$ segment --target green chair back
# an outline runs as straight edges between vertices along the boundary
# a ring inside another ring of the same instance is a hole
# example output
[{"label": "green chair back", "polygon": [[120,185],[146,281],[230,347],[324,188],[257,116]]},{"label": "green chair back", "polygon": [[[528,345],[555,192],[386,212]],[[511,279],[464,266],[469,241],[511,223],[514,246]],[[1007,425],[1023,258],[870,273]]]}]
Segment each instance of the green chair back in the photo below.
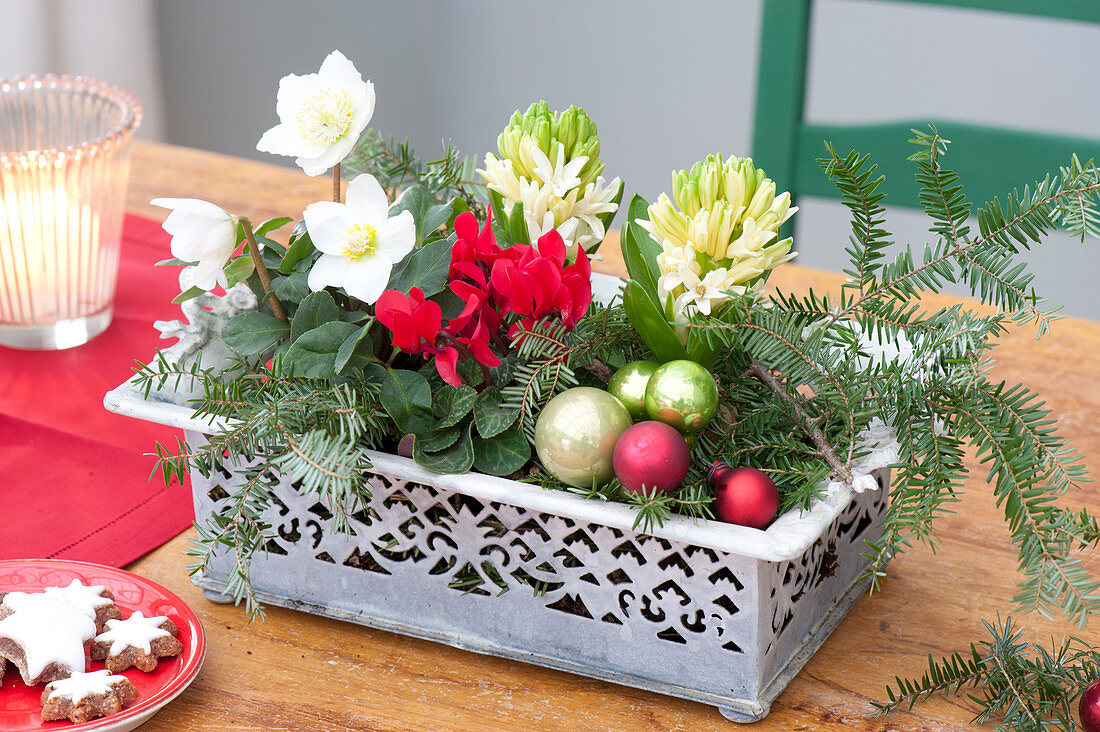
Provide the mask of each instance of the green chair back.
[{"label": "green chair back", "polygon": [[[929,119],[858,125],[816,124],[804,120],[804,105],[810,23],[814,0],[764,0],[752,157],[780,187],[790,190],[793,196],[804,195],[839,198],[839,194],[814,160],[824,155],[824,141],[831,141],[841,156],[852,150],[869,153],[887,179],[890,203],[917,207],[918,184],[914,181],[914,166],[905,159],[914,151],[908,142],[913,128],[927,129]],[[970,201],[982,202],[1004,194],[1024,182],[1033,181],[1067,163],[1075,152],[1083,162],[1093,157],[1100,161],[1100,140],[963,123],[947,119],[935,119],[938,132],[953,143],[947,165],[959,173]],[[906,0],[911,3],[979,9],[1100,23],[1100,0]]]}]

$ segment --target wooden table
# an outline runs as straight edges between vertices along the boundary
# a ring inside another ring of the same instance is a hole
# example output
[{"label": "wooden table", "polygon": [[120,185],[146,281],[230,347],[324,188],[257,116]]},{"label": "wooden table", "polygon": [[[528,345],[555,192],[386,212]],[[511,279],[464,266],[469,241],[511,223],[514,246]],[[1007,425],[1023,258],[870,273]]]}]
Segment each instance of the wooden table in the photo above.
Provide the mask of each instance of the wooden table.
[{"label": "wooden table", "polygon": [[[195,683],[142,729],[150,730],[496,730],[712,730],[733,728],[714,708],[537,667],[456,650],[446,646],[273,607],[265,622],[250,625],[241,609],[209,603],[187,579],[183,550],[193,532],[189,530],[128,568],[178,592],[199,613],[210,642],[205,667]],[[861,600],[777,701],[756,730],[940,730],[964,728],[976,709],[969,703],[936,699],[907,714],[869,720],[870,699],[879,699],[894,675],[917,675],[925,669],[927,654],[944,655],[986,636],[979,620],[1009,612],[1018,576],[1008,530],[973,459],[971,479],[957,513],[941,521],[943,542],[936,555],[920,547],[894,560],[885,590]],[[165,212],[147,204],[154,197],[199,197],[257,220],[277,215],[299,216],[306,205],[331,195],[330,178],[312,178],[284,168],[187,149],[146,143],[137,145],[127,207],[135,213],[161,219]],[[1097,465],[1100,460],[1100,392],[1096,388],[1100,324],[1066,318],[1038,345],[1030,331],[1004,337],[995,374],[1011,382],[1023,382],[1043,393],[1077,447]],[[838,289],[839,275],[787,264],[770,281],[788,291]],[[1034,640],[1045,642],[1075,630],[1064,623],[1021,615]],[[1100,511],[1097,489],[1065,497],[1066,504]],[[603,248],[608,259],[596,269],[623,272],[616,246]],[[1100,646],[1100,620],[1081,635]],[[1095,556],[1090,569],[1100,572]]]}]

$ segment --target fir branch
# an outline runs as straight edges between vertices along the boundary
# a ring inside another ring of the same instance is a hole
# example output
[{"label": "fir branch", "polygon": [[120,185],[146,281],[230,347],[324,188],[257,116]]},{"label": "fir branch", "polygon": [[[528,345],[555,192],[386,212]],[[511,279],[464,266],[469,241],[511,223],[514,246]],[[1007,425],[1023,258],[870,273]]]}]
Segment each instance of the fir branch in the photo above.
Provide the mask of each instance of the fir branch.
[{"label": "fir branch", "polygon": [[982,621],[990,637],[978,643],[971,643],[966,653],[955,653],[937,661],[929,654],[927,671],[917,679],[895,678],[895,684],[885,690],[889,701],[873,703],[877,717],[901,708],[912,709],[914,705],[935,695],[965,696],[982,707],[972,722],[982,724],[997,718],[996,729],[1017,732],[1042,732],[1055,728],[1064,730],[1077,729],[1073,714],[1073,702],[1088,684],[1100,674],[1100,654],[1080,639],[1071,637],[1049,648],[1025,642],[1023,629],[1016,629],[1010,616],[1003,624]]}]

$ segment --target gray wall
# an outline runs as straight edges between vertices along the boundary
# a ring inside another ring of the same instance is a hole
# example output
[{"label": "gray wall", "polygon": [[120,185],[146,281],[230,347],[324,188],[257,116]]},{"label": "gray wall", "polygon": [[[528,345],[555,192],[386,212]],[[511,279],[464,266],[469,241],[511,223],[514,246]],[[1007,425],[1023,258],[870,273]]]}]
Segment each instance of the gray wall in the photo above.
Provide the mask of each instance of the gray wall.
[{"label": "gray wall", "polygon": [[[339,47],[375,85],[379,102],[372,126],[410,140],[425,158],[436,154],[444,137],[480,160],[513,110],[543,97],[557,108],[580,104],[598,121],[608,173],[649,199],[669,187],[670,172],[716,151],[750,155],[761,0],[560,0],[553,2],[408,0],[404,2],[329,0],[305,3],[298,0],[158,0],[158,21],[170,142],[288,164],[292,161],[255,152],[260,134],[276,122],[273,100],[280,76],[315,71],[326,52]],[[815,121],[870,121],[903,118],[947,118],[1064,132],[1100,138],[1099,26],[876,0],[819,0],[814,16],[806,114]],[[1100,320],[1100,300],[1091,280],[1100,274],[1100,248],[1060,238],[1032,256],[1039,289],[1066,303],[1066,313]],[[801,263],[840,270],[847,237],[847,218],[840,204],[804,198],[795,237]],[[924,242],[927,228],[921,215],[900,208],[888,220],[899,241]]]}]

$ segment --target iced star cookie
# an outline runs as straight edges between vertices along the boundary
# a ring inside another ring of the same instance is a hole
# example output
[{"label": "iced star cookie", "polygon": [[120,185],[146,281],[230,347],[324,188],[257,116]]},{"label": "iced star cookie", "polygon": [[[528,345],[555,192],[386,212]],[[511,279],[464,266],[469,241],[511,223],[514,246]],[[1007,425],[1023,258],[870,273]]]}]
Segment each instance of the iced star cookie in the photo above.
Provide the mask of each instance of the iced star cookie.
[{"label": "iced star cookie", "polygon": [[121,618],[121,612],[115,603],[113,594],[102,585],[86,585],[75,579],[66,587],[47,587],[42,594],[56,598],[63,599],[75,608],[93,618],[96,624],[97,632],[102,632],[107,620]]},{"label": "iced star cookie", "polygon": [[145,672],[151,672],[157,667],[159,658],[175,656],[182,652],[183,647],[177,638],[179,628],[166,616],[145,617],[139,610],[125,620],[112,619],[107,621],[107,630],[96,636],[89,650],[92,660],[104,660],[107,668],[112,673],[117,673],[133,666]]},{"label": "iced star cookie", "polygon": [[67,719],[76,724],[117,713],[129,702],[138,696],[137,690],[125,676],[111,675],[107,669],[88,673],[79,672],[66,679],[55,681],[47,685],[41,697],[42,709],[41,717],[45,721],[55,721]]},{"label": "iced star cookie", "polygon": [[5,595],[0,606],[0,659],[10,660],[17,668],[24,682],[31,685],[62,679],[85,669],[84,644],[95,636],[97,628],[92,616],[75,607],[62,597],[36,593],[11,592]]}]

